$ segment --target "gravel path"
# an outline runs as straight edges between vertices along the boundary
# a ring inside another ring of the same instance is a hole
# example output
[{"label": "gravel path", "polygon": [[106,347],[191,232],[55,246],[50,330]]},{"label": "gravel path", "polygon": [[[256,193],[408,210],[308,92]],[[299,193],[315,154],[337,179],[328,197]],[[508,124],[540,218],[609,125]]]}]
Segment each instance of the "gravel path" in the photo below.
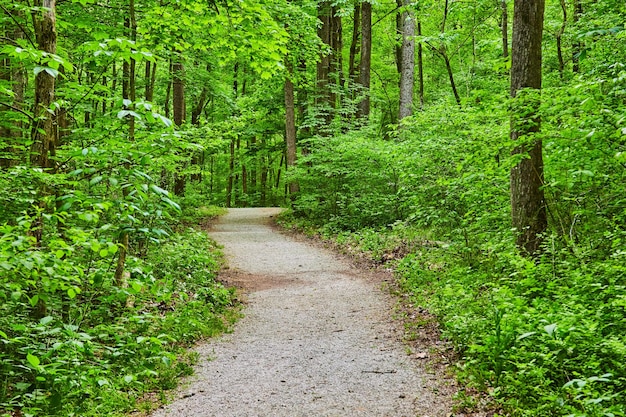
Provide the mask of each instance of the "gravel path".
[{"label": "gravel path", "polygon": [[152,417],[177,416],[265,416],[306,417],[339,416],[398,416],[443,417],[451,415],[446,401],[434,394],[434,383],[419,361],[407,355],[405,346],[399,341],[390,317],[391,303],[369,272],[357,269],[328,251],[280,234],[270,226],[271,217],[279,213],[279,208],[231,209],[212,229],[210,235],[224,247],[230,267],[225,273],[228,280],[242,285],[248,290],[245,316],[235,327],[234,332],[198,348],[201,358],[197,372],[173,403],[157,411]]}]

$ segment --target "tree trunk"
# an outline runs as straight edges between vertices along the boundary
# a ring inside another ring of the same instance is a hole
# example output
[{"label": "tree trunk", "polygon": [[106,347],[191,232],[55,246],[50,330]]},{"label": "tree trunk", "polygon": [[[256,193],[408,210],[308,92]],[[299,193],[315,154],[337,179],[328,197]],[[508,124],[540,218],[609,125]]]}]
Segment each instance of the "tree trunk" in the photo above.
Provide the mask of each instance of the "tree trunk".
[{"label": "tree trunk", "polygon": [[[296,142],[295,106],[294,87],[293,83],[289,77],[293,74],[293,69],[289,62],[287,64],[287,76],[285,79],[284,91],[285,107],[285,123],[286,127],[285,136],[286,148],[287,156],[286,161],[287,169],[291,169],[295,167],[297,155]],[[299,190],[299,184],[295,181],[289,181],[289,193],[292,198]]]},{"label": "tree trunk", "polygon": [[[121,288],[127,288],[129,275],[125,270],[125,262],[130,249],[130,241],[129,232],[122,230],[119,239],[120,246],[114,278],[116,285]],[[130,100],[131,106],[124,105],[125,108],[133,108],[136,96],[135,79],[135,60],[132,59],[128,62],[124,61],[123,70],[123,82],[122,89],[124,101]],[[136,40],[136,30],[135,7],[134,0],[129,0],[128,7],[128,16],[125,20],[125,27],[129,33],[128,34],[132,40]],[[129,141],[133,141],[135,136],[135,117],[128,115],[128,137]],[[128,197],[128,192],[127,188],[123,188],[122,193],[124,198]]]},{"label": "tree trunk", "polygon": [[564,60],[562,48],[562,37],[565,31],[567,23],[567,8],[565,0],[560,0],[560,4],[561,6],[563,19],[560,27],[556,34],[557,54],[559,65],[559,74],[561,79],[565,78],[564,77],[565,62]]},{"label": "tree trunk", "polygon": [[144,97],[146,101],[151,102],[154,98],[154,90],[156,78],[156,69],[157,65],[156,62],[152,63],[147,60],[145,70],[145,81],[146,85],[145,88],[145,93]]},{"label": "tree trunk", "polygon": [[231,139],[230,145],[229,150],[230,148],[229,167],[229,172],[227,184],[226,201],[226,207],[228,208],[232,207],[233,182],[235,174],[234,170],[235,160],[235,140]]},{"label": "tree trunk", "polygon": [[[582,50],[582,42],[578,40],[573,43],[572,48],[572,59],[573,67],[572,69],[574,73],[578,73],[580,70],[580,54]],[[574,7],[573,20],[575,24],[579,21],[583,13],[582,0],[574,0]]]},{"label": "tree trunk", "polygon": [[[342,20],[337,7],[333,5],[332,9],[331,24],[331,49],[332,51],[330,65],[330,79],[332,80],[329,91],[329,103],[331,108],[335,109],[342,104],[338,105],[337,88],[332,88],[339,86],[343,87],[344,84],[342,50],[343,52]],[[341,96],[339,96],[339,100],[341,100]]]},{"label": "tree trunk", "polygon": [[[327,126],[332,119],[333,101],[330,86],[331,54],[323,51],[317,64],[316,87],[316,95],[315,104],[322,113],[324,122]],[[326,1],[321,1],[318,6],[318,18],[321,22],[318,28],[318,36],[324,45],[332,49],[332,8],[330,2]]]},{"label": "tree trunk", "polygon": [[[53,167],[49,157],[54,151],[54,145],[56,141],[56,132],[54,120],[54,116],[48,113],[55,98],[55,78],[46,71],[40,71],[35,78],[35,94],[34,117],[36,121],[32,131],[31,164],[46,169]],[[34,19],[37,45],[40,50],[51,54],[56,54],[56,43],[57,39],[56,26],[56,0],[40,0],[37,5],[43,8],[40,15]]]},{"label": "tree trunk", "polygon": [[359,52],[359,45],[361,26],[361,5],[360,0],[357,0],[354,6],[352,39],[350,47],[349,58],[349,68],[348,75],[351,82],[356,83],[358,77],[357,70],[356,57]]},{"label": "tree trunk", "polygon": [[[27,79],[25,71],[21,64],[12,62],[10,58],[8,57],[0,63],[0,79],[7,81],[11,84],[11,88],[13,95],[9,105],[13,108],[7,108],[6,111],[22,111],[24,103],[26,89]],[[0,149],[0,168],[7,168],[16,164],[21,158],[14,146],[22,136],[23,125],[21,121],[16,121],[7,126],[0,126],[0,138],[6,139],[6,143]],[[14,42],[25,37],[20,27],[16,26],[8,29],[6,34],[8,38]]]},{"label": "tree trunk", "polygon": [[[424,110],[424,84],[423,61],[423,46],[421,42],[418,45],[418,84],[419,92],[420,110]],[[418,19],[417,26],[417,35],[420,36],[422,35],[421,23]]]},{"label": "tree trunk", "polygon": [[521,251],[528,256],[535,256],[540,253],[543,233],[547,230],[547,217],[543,187],[544,181],[542,151],[542,142],[532,136],[540,130],[540,120],[537,112],[539,104],[539,92],[541,88],[542,74],[541,68],[542,60],[542,41],[544,10],[545,5],[544,0],[515,0],[514,7],[511,76],[511,96],[513,100],[513,110],[511,120],[511,140],[521,142],[513,151],[513,154],[524,154],[523,159],[511,169],[510,178],[512,218],[512,224],[518,233],[516,242]]},{"label": "tree trunk", "polygon": [[185,119],[184,81],[184,68],[179,56],[172,65],[172,84],[173,118],[174,124],[179,127],[184,123]]},{"label": "tree trunk", "polygon": [[402,59],[400,79],[400,90],[399,121],[408,116],[412,115],[413,109],[413,102],[415,54],[415,28],[414,19],[409,9],[411,5],[411,0],[403,0],[403,6],[407,7],[402,16],[403,37],[402,48]]},{"label": "tree trunk", "polygon": [[361,24],[361,58],[359,72],[359,83],[362,87],[365,95],[363,99],[359,104],[359,117],[367,119],[370,113],[370,93],[371,71],[372,30],[372,25],[371,21],[372,13],[372,5],[368,2],[363,2],[361,9],[362,13]]},{"label": "tree trunk", "polygon": [[502,12],[501,21],[502,48],[502,53],[504,58],[508,58],[509,54],[508,39],[508,8],[506,0],[501,0],[501,8]]},{"label": "tree trunk", "polygon": [[[165,116],[166,118],[170,118],[170,101],[171,97],[172,85],[173,83],[172,78],[170,78],[166,88],[166,93],[164,103],[164,108]],[[173,74],[173,63],[172,59],[170,59],[169,64],[169,71],[170,75]]]},{"label": "tree trunk", "polygon": [[446,51],[445,50],[440,52],[444,60],[450,83],[455,99],[456,102],[459,107],[461,107],[461,100],[457,89],[456,86],[452,69],[449,57],[448,56]]},{"label": "tree trunk", "polygon": [[[172,84],[173,118],[174,124],[179,128],[185,121],[185,112],[184,85],[184,68],[182,62],[182,58],[178,52],[176,54],[175,52],[176,58],[172,66]],[[175,171],[174,176],[174,194],[178,196],[184,195],[186,184],[186,178],[184,174]]]},{"label": "tree trunk", "polygon": [[[403,29],[403,20],[405,12],[397,12],[395,18],[396,16],[396,40],[397,40],[395,48],[395,60],[397,72],[400,76],[402,72],[402,43],[404,30]],[[396,8],[401,9],[403,5],[403,0],[396,0]]]}]

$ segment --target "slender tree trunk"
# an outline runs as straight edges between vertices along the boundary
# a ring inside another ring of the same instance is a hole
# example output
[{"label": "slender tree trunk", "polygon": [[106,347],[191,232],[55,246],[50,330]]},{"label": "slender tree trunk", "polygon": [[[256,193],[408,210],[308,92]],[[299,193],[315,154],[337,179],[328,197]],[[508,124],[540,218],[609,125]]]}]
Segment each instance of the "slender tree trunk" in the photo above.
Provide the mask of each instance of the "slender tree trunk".
[{"label": "slender tree trunk", "polygon": [[[419,92],[420,110],[424,110],[424,83],[423,60],[423,46],[421,42],[418,45],[418,84]],[[422,36],[421,22],[422,21],[418,20],[417,25],[417,35]]]},{"label": "slender tree trunk", "polygon": [[145,76],[144,74],[145,82],[145,92],[144,96],[145,100],[149,102],[153,101],[154,97],[154,90],[156,78],[156,69],[157,65],[156,62],[153,63],[149,61],[146,61],[145,68]]},{"label": "slender tree trunk", "polygon": [[228,208],[232,207],[233,193],[233,183],[235,174],[234,170],[235,162],[235,140],[231,139],[230,145],[229,172],[227,184],[226,203],[226,207]]},{"label": "slender tree trunk", "polygon": [[341,100],[341,96],[338,97],[336,92],[338,88],[333,88],[332,86],[344,86],[343,65],[343,49],[342,20],[337,6],[332,7],[331,26],[331,48],[332,52],[330,66],[330,79],[332,80],[331,84],[329,100],[331,108],[336,109],[338,106],[337,100]]},{"label": "slender tree trunk", "polygon": [[[50,154],[54,152],[54,145],[56,141],[55,117],[48,112],[55,98],[55,78],[46,71],[40,71],[35,78],[35,97],[34,114],[36,122],[32,131],[31,164],[46,169],[53,167],[49,158]],[[56,5],[55,0],[39,0],[37,5],[43,8],[39,15],[34,17],[36,40],[40,50],[47,53],[56,54],[57,39],[56,24]]]},{"label": "slender tree trunk", "polygon": [[[166,88],[166,93],[164,103],[164,107],[165,117],[170,118],[170,103],[172,87],[173,82],[172,79],[174,77],[170,77],[169,81]],[[169,66],[169,72],[171,76],[174,72],[173,67],[173,63],[172,59],[170,59]]]},{"label": "slender tree trunk", "polygon": [[[53,162],[49,156],[54,156],[56,140],[55,116],[49,112],[55,99],[55,78],[45,71],[40,71],[35,78],[34,122],[31,134],[32,141],[30,159],[32,165],[39,167],[50,174],[53,170]],[[46,53],[55,54],[57,45],[56,18],[56,5],[55,0],[39,0],[34,4],[42,9],[33,13],[33,21],[38,49]],[[30,234],[36,239],[36,245],[40,247],[43,237],[44,222],[43,211],[47,205],[40,200],[38,205],[41,211],[35,214]],[[40,298],[32,314],[37,318],[44,317],[47,313],[47,306],[43,298]],[[48,190],[42,189],[42,194],[47,194]]]},{"label": "slender tree trunk", "polygon": [[[119,238],[120,248],[118,252],[118,258],[114,278],[116,285],[121,288],[128,288],[128,283],[129,273],[125,271],[125,262],[130,249],[130,239],[128,231],[122,231]],[[136,63],[133,58],[128,62],[124,61],[123,68],[123,74],[122,93],[124,101],[131,101],[130,106],[124,105],[125,108],[133,108],[136,97],[135,74],[135,67]],[[128,16],[125,20],[125,27],[132,41],[136,39],[136,31],[135,4],[134,0],[129,0],[128,7]],[[129,141],[134,141],[135,135],[135,118],[128,115],[128,137]],[[129,195],[125,187],[122,192],[125,199]],[[129,308],[132,302],[132,298],[127,298],[127,305]]]},{"label": "slender tree trunk", "polygon": [[452,69],[449,57],[448,56],[446,51],[442,51],[442,56],[444,60],[450,83],[455,99],[456,102],[459,107],[461,107],[461,100],[457,89],[456,86]]},{"label": "slender tree trunk", "polygon": [[[295,109],[295,104],[294,87],[293,83],[289,77],[293,74],[293,70],[292,66],[288,60],[287,65],[287,76],[285,79],[284,91],[285,107],[285,121],[286,129],[285,134],[286,150],[287,156],[286,161],[287,169],[291,169],[295,167],[297,155],[296,144],[296,132]],[[299,184],[295,181],[289,181],[289,192],[292,197],[299,191]]]},{"label": "slender tree trunk", "polygon": [[184,87],[184,68],[181,59],[177,58],[173,64],[172,83],[173,89],[172,99],[173,97],[173,119],[176,126],[182,126],[185,120],[185,110]]},{"label": "slender tree trunk", "polygon": [[510,181],[511,191],[512,223],[518,234],[516,242],[521,251],[530,257],[540,254],[543,233],[547,230],[547,219],[544,192],[542,188],[544,181],[541,139],[535,139],[532,135],[540,130],[540,119],[537,113],[539,102],[539,92],[541,88],[542,74],[541,68],[542,60],[542,41],[544,10],[545,6],[544,0],[515,0],[514,9],[511,78],[511,96],[513,100],[513,111],[511,121],[511,140],[520,142],[512,153],[525,155],[518,164],[511,169]]},{"label": "slender tree trunk", "polygon": [[[396,13],[396,38],[397,40],[395,48],[395,59],[397,72],[400,76],[402,73],[402,45],[404,36],[403,35],[404,31],[403,26],[403,21],[405,13],[404,11]],[[403,0],[396,0],[396,8],[401,9],[403,5]]]},{"label": "slender tree trunk", "polygon": [[[321,54],[320,59],[317,64],[316,87],[316,95],[315,104],[322,111],[324,124],[328,125],[332,119],[333,101],[330,86],[331,54],[325,52]],[[318,36],[323,43],[330,48],[332,48],[332,8],[330,2],[326,1],[321,1],[318,6],[318,18],[321,22],[318,28]]]},{"label": "slender tree trunk", "polygon": [[370,113],[370,94],[371,72],[372,33],[372,25],[371,21],[372,13],[372,6],[370,2],[363,2],[361,9],[362,13],[361,24],[361,57],[359,73],[359,84],[362,86],[365,96],[359,104],[359,117],[367,119]]},{"label": "slender tree trunk", "polygon": [[562,48],[562,37],[565,31],[567,24],[567,6],[565,0],[560,0],[560,7],[561,5],[563,19],[560,27],[556,34],[557,54],[558,59],[559,63],[559,74],[561,79],[565,78],[564,77],[565,62],[564,60]]},{"label": "slender tree trunk", "polygon": [[192,125],[199,126],[200,122],[200,117],[208,101],[207,99],[208,93],[208,89],[205,85],[202,90],[194,108],[192,109],[191,120]]},{"label": "slender tree trunk", "polygon": [[356,83],[358,78],[357,69],[357,63],[356,58],[359,53],[359,45],[361,26],[361,5],[360,0],[356,0],[354,7],[353,20],[353,25],[352,40],[350,45],[349,64],[349,68],[348,75],[350,80],[354,83]]},{"label": "slender tree trunk", "polygon": [[[572,69],[574,73],[578,73],[580,70],[580,54],[582,50],[582,42],[578,40],[573,43],[572,48],[572,63],[573,65]],[[574,0],[574,7],[573,20],[575,24],[579,21],[583,13],[582,0]]]},{"label": "slender tree trunk", "polygon": [[[0,63],[0,79],[10,82],[13,95],[10,104],[16,112],[23,110],[27,80],[26,74],[21,63],[12,62],[10,58],[8,57]],[[22,122],[17,121],[5,126],[0,126],[0,137],[7,141],[0,150],[0,168],[7,168],[16,164],[21,158],[14,146],[22,136]],[[14,41],[24,38],[24,34],[20,28],[16,26],[7,30],[7,37]],[[13,110],[8,108],[3,110]]]},{"label": "slender tree trunk", "polygon": [[502,53],[504,58],[508,58],[509,54],[508,37],[508,9],[507,0],[501,0],[501,8],[502,12],[501,21],[502,48]]},{"label": "slender tree trunk", "polygon": [[[176,58],[173,63],[172,83],[173,115],[174,124],[179,128],[185,121],[185,113],[184,80],[184,68],[181,57],[179,52],[175,52]],[[179,172],[174,172],[174,194],[178,196],[184,196],[186,184],[186,175]]]},{"label": "slender tree trunk", "polygon": [[402,23],[403,31],[402,54],[402,62],[400,78],[400,90],[399,121],[408,116],[412,115],[413,111],[414,72],[415,60],[415,25],[414,18],[409,9],[411,5],[411,0],[403,0],[403,6],[407,7],[407,10],[403,12]]}]

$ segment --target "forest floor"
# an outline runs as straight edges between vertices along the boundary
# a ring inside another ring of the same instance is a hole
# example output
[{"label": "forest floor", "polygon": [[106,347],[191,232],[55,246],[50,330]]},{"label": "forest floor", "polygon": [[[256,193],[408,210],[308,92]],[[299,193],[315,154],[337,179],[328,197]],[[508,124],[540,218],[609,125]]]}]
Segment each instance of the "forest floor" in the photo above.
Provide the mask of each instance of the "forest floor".
[{"label": "forest floor", "polygon": [[466,415],[452,409],[452,395],[457,389],[439,359],[442,349],[437,337],[429,335],[407,337],[407,329],[419,332],[420,327],[409,326],[403,318],[415,317],[388,288],[393,288],[391,274],[357,265],[332,251],[304,238],[281,233],[272,223],[280,209],[271,208],[229,209],[210,229],[210,236],[223,246],[229,265],[221,274],[222,281],[241,288],[244,317],[229,334],[197,347],[200,358],[196,372],[177,393],[174,402],[156,411],[152,417],[225,416],[286,416],[377,416],[461,417]]}]

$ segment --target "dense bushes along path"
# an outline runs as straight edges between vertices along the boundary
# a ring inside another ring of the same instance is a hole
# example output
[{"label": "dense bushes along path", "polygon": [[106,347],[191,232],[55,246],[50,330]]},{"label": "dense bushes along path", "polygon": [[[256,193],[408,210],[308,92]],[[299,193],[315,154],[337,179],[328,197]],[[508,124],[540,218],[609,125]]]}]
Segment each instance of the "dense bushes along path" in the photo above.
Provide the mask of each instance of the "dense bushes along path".
[{"label": "dense bushes along path", "polygon": [[230,335],[198,348],[201,358],[196,376],[175,402],[155,413],[153,417],[172,416],[415,416],[450,416],[448,400],[433,393],[438,390],[436,377],[427,373],[418,360],[412,358],[394,333],[388,297],[379,290],[380,284],[368,272],[355,268],[326,251],[281,235],[270,226],[271,219],[280,209],[231,209],[212,230],[211,236],[223,245],[230,267],[225,273],[228,279],[245,287],[249,292],[245,317]]}]

